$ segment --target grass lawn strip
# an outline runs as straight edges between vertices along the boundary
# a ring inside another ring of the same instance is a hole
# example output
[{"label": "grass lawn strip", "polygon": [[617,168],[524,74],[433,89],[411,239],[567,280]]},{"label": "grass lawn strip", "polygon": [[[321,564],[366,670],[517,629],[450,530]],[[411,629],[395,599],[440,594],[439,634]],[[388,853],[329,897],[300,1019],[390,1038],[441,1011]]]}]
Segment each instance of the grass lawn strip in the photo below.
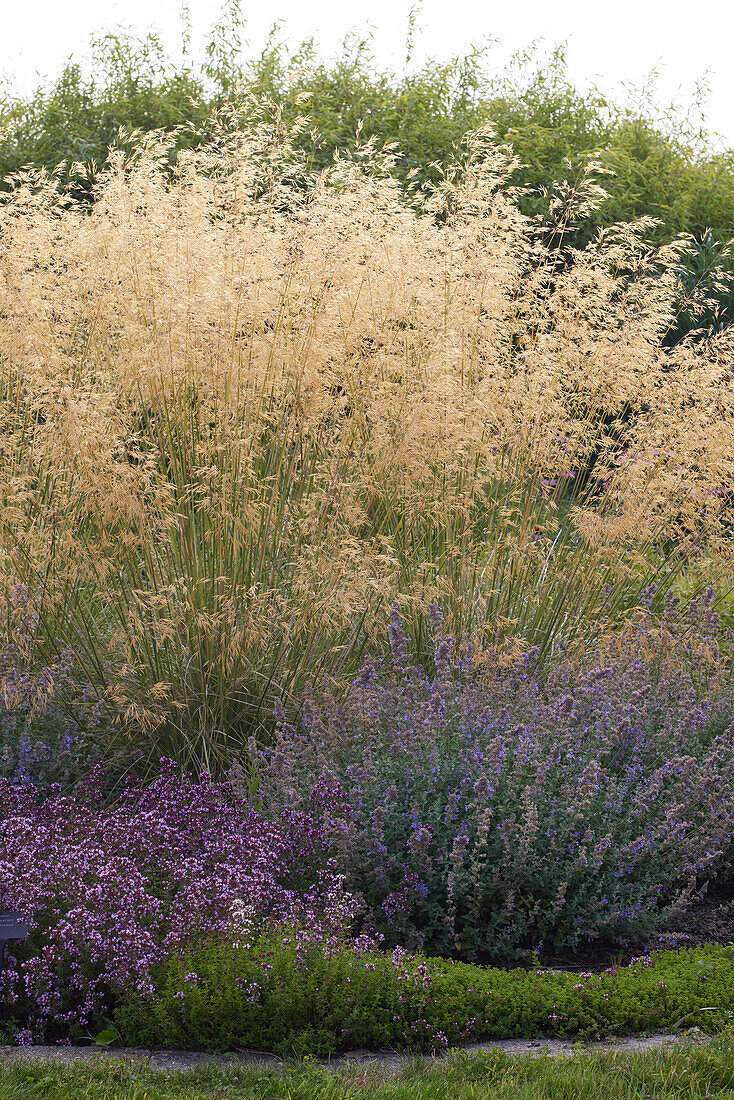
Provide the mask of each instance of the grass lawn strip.
[{"label": "grass lawn strip", "polygon": [[203,1062],[189,1070],[162,1070],[146,1064],[134,1065],[109,1055],[68,1065],[40,1061],[25,1054],[0,1071],[0,1100],[21,1100],[41,1096],[53,1100],[74,1100],[78,1097],[123,1100],[206,1100],[229,1097],[251,1097],[260,1100],[321,1100],[356,1097],[385,1097],[397,1100],[432,1100],[443,1096],[455,1100],[484,1097],[494,1100],[548,1100],[566,1097],[582,1100],[604,1100],[608,1097],[713,1100],[734,1097],[734,1042],[731,1032],[703,1043],[686,1041],[657,1050],[637,1053],[586,1052],[555,1058],[546,1053],[518,1056],[495,1050],[482,1053],[455,1052],[442,1059],[407,1058],[396,1068],[373,1064],[324,1067],[313,1062],[288,1063],[280,1067],[224,1066]]}]

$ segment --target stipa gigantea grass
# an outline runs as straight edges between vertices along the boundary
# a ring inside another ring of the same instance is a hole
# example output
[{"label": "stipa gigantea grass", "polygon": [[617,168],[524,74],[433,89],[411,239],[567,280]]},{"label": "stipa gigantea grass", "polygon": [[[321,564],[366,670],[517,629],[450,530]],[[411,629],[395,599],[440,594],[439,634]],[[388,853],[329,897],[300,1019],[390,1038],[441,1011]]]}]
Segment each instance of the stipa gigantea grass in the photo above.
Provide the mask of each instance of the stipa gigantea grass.
[{"label": "stipa gigantea grass", "polygon": [[545,245],[506,187],[516,163],[484,133],[469,138],[465,163],[437,189],[406,202],[384,170],[391,154],[367,147],[309,179],[276,115],[256,105],[239,104],[218,118],[210,145],[169,160],[170,136],[138,135],[135,155],[118,154],[100,180],[91,212],[58,195],[53,178],[26,172],[0,207],[3,311],[0,320],[3,440],[0,481],[3,575],[9,593],[23,583],[35,616],[26,647],[31,664],[69,647],[77,656],[79,675],[141,741],[180,760],[216,771],[249,733],[263,727],[278,696],[295,707],[308,681],[323,674],[349,676],[380,639],[390,606],[396,601],[421,646],[428,602],[441,602],[450,628],[463,637],[513,634],[547,657],[557,644],[582,644],[635,606],[651,581],[669,584],[681,553],[720,536],[732,477],[727,332],[703,346],[663,349],[681,244],[651,253],[644,246],[645,225],[617,227],[581,253],[563,245],[566,226],[601,198],[591,165],[577,192],[558,198],[559,231]]}]

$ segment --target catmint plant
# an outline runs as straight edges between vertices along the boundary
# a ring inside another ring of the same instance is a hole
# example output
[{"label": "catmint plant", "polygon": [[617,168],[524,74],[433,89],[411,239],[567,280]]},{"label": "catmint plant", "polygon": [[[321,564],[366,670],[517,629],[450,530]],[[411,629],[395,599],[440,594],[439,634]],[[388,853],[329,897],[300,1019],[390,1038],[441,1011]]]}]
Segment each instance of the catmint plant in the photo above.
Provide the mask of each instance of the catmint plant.
[{"label": "catmint plant", "polygon": [[626,631],[581,662],[568,657],[542,678],[531,651],[509,665],[480,661],[444,633],[438,609],[434,607],[435,657],[433,674],[411,665],[397,612],[390,625],[393,659],[366,665],[339,706],[326,694],[312,693],[298,728],[280,720],[272,747],[251,747],[263,811],[273,817],[287,809],[313,814],[319,820],[346,877],[346,886],[366,903],[366,928],[411,949],[486,961],[529,958],[533,950],[574,948],[589,941],[627,942],[648,934],[697,894],[731,854],[734,835],[734,698],[716,641],[718,626],[710,593],[697,602],[687,623],[679,623],[673,599],[658,622],[645,611]]}]

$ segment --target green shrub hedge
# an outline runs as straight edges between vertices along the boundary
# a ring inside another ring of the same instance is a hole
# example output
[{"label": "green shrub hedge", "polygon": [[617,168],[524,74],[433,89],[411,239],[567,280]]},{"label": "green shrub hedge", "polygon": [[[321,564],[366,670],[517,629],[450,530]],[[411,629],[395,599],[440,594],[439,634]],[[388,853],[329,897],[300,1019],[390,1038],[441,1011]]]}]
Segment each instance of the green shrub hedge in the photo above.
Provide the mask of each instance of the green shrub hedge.
[{"label": "green shrub hedge", "polygon": [[[688,112],[655,110],[649,101],[622,102],[600,92],[580,92],[570,81],[562,47],[543,57],[532,47],[495,73],[486,47],[474,46],[447,62],[429,61],[421,69],[397,74],[375,67],[368,38],[350,37],[336,57],[324,61],[311,38],[290,51],[273,35],[259,56],[242,55],[243,18],[236,0],[212,30],[200,65],[172,60],[155,34],[142,38],[112,31],[91,41],[91,67],[71,59],[55,81],[24,98],[0,89],[0,179],[29,163],[51,170],[65,160],[62,178],[68,178],[71,164],[103,166],[119,128],[170,129],[190,123],[205,141],[211,111],[221,106],[237,85],[282,105],[285,124],[304,114],[312,121],[298,139],[318,171],[332,162],[335,150],[354,149],[358,125],[362,126],[360,141],[395,142],[400,150],[394,172],[404,182],[415,171],[418,181],[435,180],[465,133],[491,122],[499,140],[510,142],[524,166],[514,182],[538,193],[523,200],[525,213],[544,213],[548,203],[540,193],[561,180],[575,180],[587,154],[597,151],[604,167],[615,174],[607,180],[609,199],[583,232],[585,239],[598,225],[650,215],[661,220],[657,240],[667,240],[679,233],[692,233],[702,242],[709,228],[717,241],[728,240],[734,220],[734,150],[715,149],[702,125],[688,120],[703,112],[701,102],[690,103]],[[183,147],[197,141],[192,132],[181,132],[176,140]]]},{"label": "green shrub hedge", "polygon": [[497,74],[491,71],[486,47],[474,46],[447,62],[428,61],[421,70],[396,74],[375,67],[368,38],[347,39],[339,56],[325,62],[310,38],[291,52],[273,35],[259,56],[243,57],[241,45],[242,19],[237,0],[212,30],[201,65],[172,60],[154,33],[142,39],[114,31],[93,39],[91,68],[71,59],[57,79],[25,99],[0,88],[0,190],[8,186],[5,178],[27,164],[57,172],[59,182],[77,197],[91,202],[94,183],[122,129],[176,131],[176,149],[194,147],[212,136],[212,115],[238,88],[280,106],[284,126],[305,115],[309,121],[296,143],[316,172],[333,162],[335,152],[353,151],[358,142],[394,143],[397,149],[393,171],[402,184],[436,183],[466,133],[489,123],[500,141],[511,144],[521,164],[511,183],[525,190],[520,199],[522,213],[539,217],[551,233],[553,196],[558,187],[578,188],[588,158],[593,155],[602,167],[608,197],[596,212],[564,228],[563,245],[584,246],[601,227],[649,215],[658,222],[650,231],[652,243],[661,244],[680,234],[693,235],[692,253],[680,272],[681,314],[668,342],[673,344],[692,331],[707,335],[720,330],[734,318],[734,261],[727,245],[734,223],[734,149],[716,149],[703,125],[688,121],[703,109],[697,101],[686,112],[656,110],[649,101],[623,102],[597,92],[581,92],[571,83],[561,47],[543,57],[533,48],[519,54]]}]

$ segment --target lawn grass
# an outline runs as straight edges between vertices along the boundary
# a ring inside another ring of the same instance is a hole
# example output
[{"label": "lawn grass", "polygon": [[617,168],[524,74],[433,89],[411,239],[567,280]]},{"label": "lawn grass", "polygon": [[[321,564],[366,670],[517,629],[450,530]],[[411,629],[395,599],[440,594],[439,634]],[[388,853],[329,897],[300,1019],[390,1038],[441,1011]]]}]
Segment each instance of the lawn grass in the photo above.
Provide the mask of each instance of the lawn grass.
[{"label": "lawn grass", "polygon": [[122,1100],[209,1100],[214,1098],[249,1097],[265,1100],[323,1100],[352,1097],[421,1100],[448,1097],[458,1100],[491,1096],[492,1100],[532,1100],[571,1098],[578,1100],[605,1100],[610,1097],[641,1098],[697,1098],[709,1100],[734,1097],[734,1036],[730,1033],[699,1045],[690,1044],[638,1054],[605,1052],[564,1057],[513,1055],[497,1052],[479,1054],[455,1053],[439,1061],[412,1059],[394,1073],[381,1066],[346,1066],[333,1071],[311,1063],[290,1063],[283,1067],[202,1066],[186,1071],[166,1071],[129,1066],[114,1059],[66,1066],[24,1062],[0,1071],[0,1100],[24,1100],[41,1096],[50,1100],[75,1100],[80,1097]]}]

